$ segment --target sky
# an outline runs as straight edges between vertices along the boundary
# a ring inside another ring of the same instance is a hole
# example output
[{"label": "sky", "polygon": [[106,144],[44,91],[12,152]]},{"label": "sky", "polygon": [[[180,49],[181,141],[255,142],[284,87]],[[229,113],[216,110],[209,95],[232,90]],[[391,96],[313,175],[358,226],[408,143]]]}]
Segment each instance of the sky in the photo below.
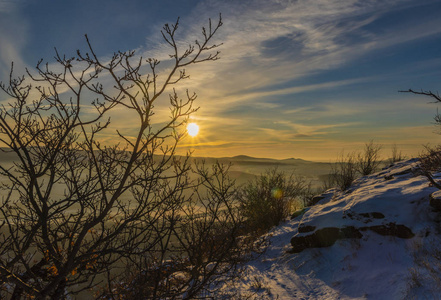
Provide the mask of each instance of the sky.
[{"label": "sky", "polygon": [[[199,124],[200,132],[196,137],[186,137],[180,145],[179,151],[192,150],[194,156],[222,157],[240,155],[281,159],[296,158],[319,161],[332,161],[340,154],[362,149],[364,144],[371,140],[383,146],[381,155],[385,158],[391,155],[391,148],[394,143],[406,156],[414,156],[421,152],[425,144],[437,144],[441,138],[436,132],[433,119],[438,107],[430,98],[397,92],[411,88],[436,91],[441,87],[441,0],[234,0],[163,0],[159,1],[141,0],[120,1],[110,0],[68,0],[64,1],[36,0],[0,0],[0,80],[7,81],[12,60],[16,74],[22,74],[25,67],[34,68],[39,58],[53,64],[54,48],[69,56],[86,47],[84,34],[88,35],[97,53],[104,58],[116,51],[135,50],[144,57],[156,57],[165,61],[169,52],[162,40],[160,31],[165,23],[173,23],[180,17],[179,41],[192,42],[210,17],[214,21],[222,13],[223,25],[213,41],[220,44],[221,59],[187,68],[190,79],[182,82],[182,87],[198,94],[196,104],[201,107],[192,117],[191,121]],[[122,113],[112,117],[113,124],[128,132],[137,125]]]}]

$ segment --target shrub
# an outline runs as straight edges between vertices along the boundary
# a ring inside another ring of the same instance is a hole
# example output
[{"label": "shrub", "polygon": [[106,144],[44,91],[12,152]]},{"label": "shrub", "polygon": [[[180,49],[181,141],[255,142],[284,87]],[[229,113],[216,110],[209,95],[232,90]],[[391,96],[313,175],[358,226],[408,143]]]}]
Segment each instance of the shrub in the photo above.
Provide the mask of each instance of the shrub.
[{"label": "shrub", "polygon": [[354,180],[357,178],[357,173],[363,176],[373,174],[376,170],[381,162],[379,158],[379,153],[382,147],[381,145],[375,145],[372,140],[370,142],[365,144],[365,149],[361,152],[352,152],[346,155],[343,152],[339,155],[335,163],[331,165],[331,171],[328,177],[324,180],[323,187],[325,190],[330,188],[337,187],[343,191],[349,188]]},{"label": "shrub", "polygon": [[246,220],[247,225],[250,230],[258,232],[263,232],[268,230],[272,227],[277,225],[291,214],[295,205],[302,206],[300,202],[304,192],[308,186],[306,180],[302,177],[292,175],[288,176],[284,173],[279,171],[275,168],[264,173],[254,180],[250,182],[240,189],[238,196],[241,212]]},{"label": "shrub", "polygon": [[394,163],[402,160],[406,158],[405,157],[402,153],[400,149],[399,151],[398,148],[396,144],[393,144],[392,149],[392,155],[390,159],[389,158],[389,163],[392,164]]},{"label": "shrub", "polygon": [[431,184],[441,190],[441,184],[438,180],[434,178],[433,173],[439,172],[441,169],[441,145],[435,146],[437,147],[432,147],[426,144],[425,150],[420,156],[420,169],[421,173],[427,177]]},{"label": "shrub", "polygon": [[336,163],[331,166],[331,172],[327,180],[325,181],[324,186],[325,190],[326,188],[337,187],[343,191],[349,188],[354,180],[356,179],[357,171],[356,155],[353,152],[346,155],[346,157],[343,152],[337,159]]},{"label": "shrub", "polygon": [[362,176],[369,175],[375,172],[379,165],[381,161],[379,159],[379,153],[382,147],[381,145],[376,144],[371,140],[370,142],[365,144],[365,147],[363,151],[357,155],[357,170]]}]

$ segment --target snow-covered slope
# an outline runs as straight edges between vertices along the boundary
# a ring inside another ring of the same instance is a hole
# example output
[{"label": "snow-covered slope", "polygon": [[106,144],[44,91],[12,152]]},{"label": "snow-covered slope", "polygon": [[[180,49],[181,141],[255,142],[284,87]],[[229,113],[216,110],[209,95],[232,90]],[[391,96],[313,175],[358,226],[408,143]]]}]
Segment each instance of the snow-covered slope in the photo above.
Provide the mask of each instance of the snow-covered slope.
[{"label": "snow-covered slope", "polygon": [[[328,191],[317,205],[310,208],[304,215],[288,221],[272,230],[270,240],[271,244],[265,254],[247,264],[245,275],[235,285],[226,285],[225,290],[239,292],[243,297],[250,296],[266,299],[438,299],[441,294],[441,242],[440,213],[433,210],[429,203],[429,195],[437,190],[430,186],[426,178],[415,172],[418,162],[414,159],[400,162],[381,172],[358,179],[347,192]],[[319,245],[314,248],[296,247],[298,241],[304,237],[326,228],[335,228],[338,238],[332,241],[331,246]],[[343,228],[351,228],[349,235],[341,234]],[[405,226],[404,234],[397,231],[398,226]]]}]

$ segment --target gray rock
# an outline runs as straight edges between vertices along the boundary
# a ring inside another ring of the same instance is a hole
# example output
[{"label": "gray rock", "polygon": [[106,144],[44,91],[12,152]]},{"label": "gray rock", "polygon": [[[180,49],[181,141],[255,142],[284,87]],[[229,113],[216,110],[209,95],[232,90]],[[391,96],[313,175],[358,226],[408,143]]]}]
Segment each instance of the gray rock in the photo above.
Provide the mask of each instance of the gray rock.
[{"label": "gray rock", "polygon": [[436,191],[431,194],[430,195],[430,201],[429,203],[432,208],[436,211],[441,211],[441,190],[437,191]]},{"label": "gray rock", "polygon": [[332,227],[328,227],[317,230],[311,234],[307,235],[303,235],[299,234],[295,236],[291,239],[292,252],[298,253],[308,248],[328,247],[333,245],[338,239],[351,238],[361,238],[362,236],[359,230],[351,226],[340,228]]},{"label": "gray rock", "polygon": [[[326,227],[314,231],[315,227],[306,225],[302,226],[299,226],[299,234],[295,235],[291,240],[292,250],[293,253],[298,253],[309,248],[331,247],[337,240],[350,238],[355,239],[360,239],[364,235],[360,232],[370,230],[382,235],[393,236],[401,238],[408,239],[415,236],[413,232],[409,228],[404,225],[398,225],[393,223],[356,228],[352,226],[346,226],[341,228],[333,227]],[[310,232],[310,234],[304,234]]]},{"label": "gray rock", "polygon": [[298,228],[298,232],[301,233],[305,233],[310,232],[315,230],[317,228],[314,226],[300,224]]}]

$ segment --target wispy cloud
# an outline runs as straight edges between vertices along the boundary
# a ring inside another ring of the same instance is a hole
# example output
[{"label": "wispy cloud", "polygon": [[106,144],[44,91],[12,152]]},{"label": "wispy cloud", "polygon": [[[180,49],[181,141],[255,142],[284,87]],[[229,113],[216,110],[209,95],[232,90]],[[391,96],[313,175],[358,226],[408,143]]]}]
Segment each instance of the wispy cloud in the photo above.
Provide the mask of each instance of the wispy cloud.
[{"label": "wispy cloud", "polygon": [[0,0],[0,13],[10,13],[15,10],[16,10],[18,5],[24,2],[25,1],[15,0]]},{"label": "wispy cloud", "polygon": [[[391,0],[387,1],[363,0],[248,0],[238,1],[202,0],[190,13],[182,15],[178,36],[179,43],[184,47],[200,36],[200,28],[207,25],[208,17],[215,23],[218,12],[222,12],[224,24],[214,42],[221,43],[221,60],[189,67],[190,80],[183,81],[176,89],[185,96],[185,89],[199,94],[196,104],[202,107],[194,116],[195,121],[200,122],[204,138],[196,148],[243,150],[248,149],[260,150],[277,148],[280,153],[303,141],[306,154],[320,141],[324,147],[334,148],[333,139],[344,146],[377,135],[386,138],[381,132],[380,125],[393,125],[395,119],[404,120],[400,115],[409,117],[409,112],[420,113],[424,104],[414,101],[400,101],[404,96],[395,92],[408,85],[390,87],[393,96],[378,99],[369,95],[354,95],[351,89],[372,87],[393,79],[414,76],[440,65],[441,61],[432,58],[423,65],[420,60],[415,64],[408,62],[400,69],[385,69],[369,73],[355,72],[345,73],[344,68],[355,68],[360,59],[376,55],[385,49],[420,41],[441,34],[441,20],[437,18],[405,18],[389,22],[389,17],[411,8],[436,3],[436,0]],[[0,64],[1,72],[7,71],[12,60],[18,64],[25,65],[22,53],[27,41],[28,28],[25,20],[20,24],[15,11],[16,1],[0,0],[0,14],[7,16],[0,19]],[[162,23],[148,25],[156,28],[137,49],[139,56],[160,58],[165,74],[170,63],[170,49],[163,43],[161,33]],[[117,111],[112,116],[115,126],[130,134],[134,124],[128,113]],[[160,123],[168,119],[168,100],[166,96],[157,103],[154,123]],[[101,77],[103,84],[112,85],[110,78]],[[393,136],[395,131],[390,131],[388,136]],[[176,19],[164,20],[171,23]],[[419,128],[415,121],[412,126]]]},{"label": "wispy cloud", "polygon": [[0,35],[1,39],[0,44],[0,75],[2,79],[8,78],[11,66],[11,62],[14,62],[15,68],[21,72],[23,72],[26,65],[22,55],[22,51],[26,44],[28,34],[27,29],[27,21],[22,19],[17,11],[18,7],[26,2],[24,1],[0,0]]},{"label": "wispy cloud", "polygon": [[[217,17],[213,12],[222,11],[224,18],[224,24],[217,39],[223,42],[221,62],[207,64],[195,67],[191,73],[191,81],[186,83],[186,87],[199,91],[203,97],[220,99],[225,107],[238,102],[254,101],[259,98],[298,93],[353,84],[371,79],[366,77],[357,79],[333,80],[315,84],[297,84],[281,88],[282,84],[296,80],[347,64],[367,53],[386,47],[418,39],[441,32],[439,21],[432,21],[431,30],[422,30],[428,26],[424,20],[417,26],[405,26],[374,32],[365,28],[390,10],[397,10],[416,4],[408,0],[380,1],[313,0],[311,1],[207,1],[199,5],[191,15],[182,19],[183,28],[187,23],[194,24],[185,30],[182,40],[192,40],[190,33],[198,32],[208,17]],[[168,54],[162,47],[156,47],[147,53],[166,59]],[[160,36],[149,38],[159,43]]]}]

